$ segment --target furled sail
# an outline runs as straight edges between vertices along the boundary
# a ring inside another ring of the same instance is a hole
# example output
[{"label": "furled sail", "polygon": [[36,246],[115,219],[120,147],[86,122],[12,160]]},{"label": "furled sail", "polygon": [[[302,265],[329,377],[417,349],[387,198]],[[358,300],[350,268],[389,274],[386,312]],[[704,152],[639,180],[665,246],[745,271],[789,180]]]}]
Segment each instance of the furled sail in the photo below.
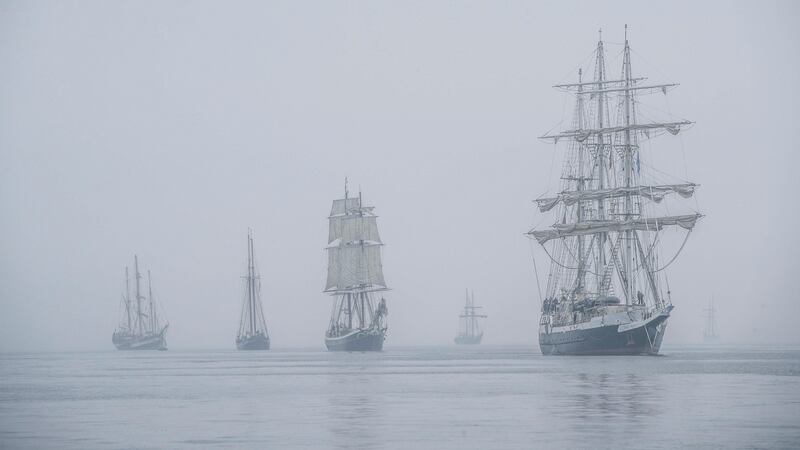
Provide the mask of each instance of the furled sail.
[{"label": "furled sail", "polygon": [[382,268],[379,244],[351,244],[341,243],[337,246],[328,247],[328,273],[325,292],[340,291],[358,288],[375,289],[386,289]]},{"label": "furled sail", "polygon": [[528,234],[536,238],[539,243],[543,244],[550,240],[565,237],[587,235],[606,232],[619,232],[628,230],[645,231],[659,231],[665,226],[679,226],[690,231],[694,227],[697,220],[703,216],[699,214],[691,214],[689,215],[667,216],[652,218],[642,218],[618,221],[614,220],[603,220],[580,222],[572,224],[555,224],[552,229],[536,231],[532,230]]},{"label": "furled sail", "polygon": [[584,129],[568,130],[557,134],[540,136],[540,139],[553,139],[557,141],[564,138],[573,138],[581,143],[591,136],[596,135],[616,133],[627,131],[637,132],[640,131],[647,132],[650,130],[664,129],[673,135],[677,134],[682,126],[687,126],[693,123],[689,121],[680,121],[678,122],[632,124],[609,127],[605,127],[592,129]]},{"label": "furled sail", "polygon": [[684,198],[688,198],[692,196],[697,185],[693,183],[684,183],[686,184],[642,186],[620,187],[605,189],[600,189],[577,191],[565,191],[558,194],[558,196],[538,199],[536,201],[541,212],[547,212],[561,202],[569,206],[574,204],[579,201],[596,200],[611,198],[623,197],[629,195],[638,195],[644,197],[657,203],[661,202],[666,195],[672,192],[677,193]]}]

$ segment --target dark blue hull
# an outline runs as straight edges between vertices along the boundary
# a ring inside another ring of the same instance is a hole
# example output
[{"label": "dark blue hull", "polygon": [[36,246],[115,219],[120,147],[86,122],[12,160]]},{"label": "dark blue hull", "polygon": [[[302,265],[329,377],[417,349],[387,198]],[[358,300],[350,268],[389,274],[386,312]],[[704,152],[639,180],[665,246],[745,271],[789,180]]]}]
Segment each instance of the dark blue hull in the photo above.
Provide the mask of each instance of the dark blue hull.
[{"label": "dark blue hull", "polygon": [[339,337],[327,337],[325,341],[328,351],[346,351],[351,352],[356,351],[360,352],[371,351],[382,351],[383,342],[385,337],[383,332],[372,330],[362,330]]},{"label": "dark blue hull", "polygon": [[660,316],[644,325],[621,332],[617,331],[621,325],[609,325],[591,328],[566,331],[553,331],[539,334],[539,341],[541,352],[545,355],[656,355],[659,351],[666,327],[666,322],[669,316]]}]

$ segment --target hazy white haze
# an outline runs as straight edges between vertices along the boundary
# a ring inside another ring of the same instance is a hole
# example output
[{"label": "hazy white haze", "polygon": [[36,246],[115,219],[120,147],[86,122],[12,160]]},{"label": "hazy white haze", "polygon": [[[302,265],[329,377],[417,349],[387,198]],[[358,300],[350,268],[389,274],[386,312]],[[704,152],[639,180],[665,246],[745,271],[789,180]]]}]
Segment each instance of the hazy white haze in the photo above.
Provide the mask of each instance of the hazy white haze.
[{"label": "hazy white haze", "polygon": [[384,272],[390,288],[388,346],[452,343],[465,288],[475,289],[476,303],[486,306],[485,342],[536,345],[539,304],[531,250],[543,283],[549,260],[523,233],[544,219],[531,200],[557,189],[562,153],[537,137],[571,116],[570,103],[550,86],[575,79],[571,71],[587,61],[602,27],[608,50],[608,73],[619,74],[623,25],[628,23],[634,73],[682,84],[657,105],[668,113],[697,122],[691,129],[653,144],[652,153],[672,175],[702,184],[691,204],[705,214],[668,276],[674,309],[664,344],[700,341],[703,324],[702,310],[713,293],[723,341],[800,343],[798,294],[800,205],[800,146],[795,134],[800,122],[800,4],[790,1],[740,2],[412,2],[9,1],[0,1],[0,351],[110,349],[126,267],[137,253],[143,266],[152,270],[155,292],[168,316],[170,349],[233,348],[241,300],[248,226],[254,229],[265,313],[274,348],[322,347],[332,299],[324,293],[327,223],[331,200],[342,195],[345,175],[377,214],[384,243]]}]

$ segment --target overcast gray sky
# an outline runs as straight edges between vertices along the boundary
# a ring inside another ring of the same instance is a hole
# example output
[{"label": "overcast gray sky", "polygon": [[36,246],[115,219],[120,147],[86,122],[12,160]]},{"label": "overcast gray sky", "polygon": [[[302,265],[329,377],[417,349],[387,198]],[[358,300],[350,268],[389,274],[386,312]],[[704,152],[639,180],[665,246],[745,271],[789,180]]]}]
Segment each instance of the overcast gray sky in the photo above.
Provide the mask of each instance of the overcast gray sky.
[{"label": "overcast gray sky", "polygon": [[[327,220],[331,200],[342,194],[345,175],[380,216],[390,315],[387,346],[451,343],[466,286],[489,313],[485,343],[536,343],[539,304],[529,242],[523,233],[543,219],[530,200],[556,188],[562,153],[538,137],[570,114],[564,96],[550,87],[571,73],[593,51],[599,27],[609,44],[609,73],[618,73],[623,24],[629,23],[634,72],[682,84],[668,95],[669,112],[698,122],[692,129],[658,143],[669,169],[702,185],[696,202],[706,216],[669,272],[674,311],[665,343],[697,342],[702,335],[702,311],[713,292],[718,304],[720,333],[729,340],[799,342],[798,255],[800,145],[794,133],[800,121],[800,8],[796,2],[415,2],[1,1],[0,12],[0,350],[110,349],[125,269],[136,253],[153,274],[155,288],[170,321],[169,348],[233,348],[240,304],[247,227],[252,227],[263,281],[263,302],[274,347],[322,347],[331,299],[323,293]],[[547,256],[534,247],[541,277],[546,274]]]}]

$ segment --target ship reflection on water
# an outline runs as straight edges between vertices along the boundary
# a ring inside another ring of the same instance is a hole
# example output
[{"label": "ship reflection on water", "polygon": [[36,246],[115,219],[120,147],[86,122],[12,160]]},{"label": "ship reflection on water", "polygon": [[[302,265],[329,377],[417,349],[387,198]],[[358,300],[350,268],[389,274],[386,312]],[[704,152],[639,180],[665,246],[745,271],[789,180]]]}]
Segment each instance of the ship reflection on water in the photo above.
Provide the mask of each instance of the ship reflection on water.
[{"label": "ship reflection on water", "polygon": [[800,348],[780,350],[757,347],[745,351],[706,347],[667,349],[665,357],[547,357],[529,348],[485,345],[467,349],[453,345],[446,347],[391,347],[382,352],[273,351],[267,352],[115,352],[56,354],[0,354],[0,448],[51,448],[65,441],[68,447],[86,449],[160,448],[181,449],[207,448],[398,449],[433,449],[440,450],[526,448],[568,449],[579,448],[650,448],[654,449],[695,448],[796,448],[800,438],[796,407],[800,402]]},{"label": "ship reflection on water", "polygon": [[328,441],[331,448],[340,449],[365,448],[380,448],[382,440],[378,431],[384,421],[384,411],[381,392],[374,389],[380,386],[379,374],[360,374],[356,375],[336,373],[329,376],[329,387],[332,393],[328,398],[328,406],[326,427],[330,437]]},{"label": "ship reflection on water", "polygon": [[558,408],[554,411],[557,415],[561,415],[575,419],[580,423],[589,418],[613,420],[618,419],[624,419],[629,422],[641,422],[644,416],[651,420],[663,411],[657,406],[663,399],[663,394],[656,383],[648,382],[641,376],[637,374],[613,375],[609,373],[578,373],[573,378],[564,380],[570,394],[563,399],[563,408]]}]

